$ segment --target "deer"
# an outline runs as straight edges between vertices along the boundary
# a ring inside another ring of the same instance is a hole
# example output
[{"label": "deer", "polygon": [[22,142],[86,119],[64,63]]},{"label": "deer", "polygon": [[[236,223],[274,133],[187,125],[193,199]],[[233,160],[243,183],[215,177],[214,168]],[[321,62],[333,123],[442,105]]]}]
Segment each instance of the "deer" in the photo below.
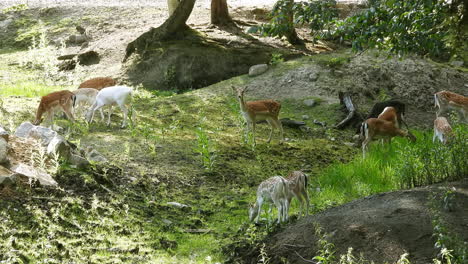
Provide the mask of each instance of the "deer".
[{"label": "deer", "polygon": [[78,88],[78,89],[85,88],[93,88],[99,90],[103,90],[101,89],[108,87],[115,86],[118,84],[117,83],[113,78],[109,77],[97,77],[85,81],[80,84]]},{"label": "deer", "polygon": [[289,195],[288,184],[287,180],[280,176],[274,176],[261,182],[257,190],[256,201],[254,204],[249,206],[249,220],[251,221],[255,220],[255,223],[258,223],[263,203],[266,202],[270,204],[270,212],[271,210],[271,204],[274,204],[278,211],[278,221],[279,223],[287,221],[288,217],[289,205]]},{"label": "deer", "polygon": [[450,142],[454,135],[452,129],[448,121],[445,117],[437,117],[434,121],[434,130],[433,141],[434,143],[437,137],[441,143],[446,144]]},{"label": "deer", "polygon": [[391,143],[391,139],[396,136],[405,137],[409,138],[410,141],[415,142],[416,140],[415,136],[408,132],[399,128],[397,124],[396,110],[389,108],[380,115],[385,119],[376,118],[372,118],[368,119],[362,124],[361,133],[364,140],[362,144],[363,157],[365,158],[367,149],[367,145],[372,141],[380,138],[384,140],[384,142]]},{"label": "deer", "polygon": [[[127,125],[127,121],[128,109],[125,104],[131,104],[132,94],[132,88],[127,86],[110,86],[112,87],[107,87],[99,91],[96,97],[95,101],[89,110],[86,114],[86,121],[90,124],[93,120],[95,111],[109,105],[110,109],[108,113],[108,117],[107,126],[110,126],[112,110],[112,105],[118,105],[122,111],[124,116],[123,121],[121,127],[123,128]],[[129,121],[133,123],[133,119]]]},{"label": "deer", "polygon": [[[300,216],[302,216],[303,210],[306,216],[309,214],[309,199],[307,191],[308,179],[308,175],[300,171],[293,171],[285,178],[287,182],[289,190],[288,195],[288,205],[290,205],[293,197],[296,197],[300,203]],[[305,211],[304,209],[305,206]]]},{"label": "deer", "polygon": [[251,101],[245,102],[244,98],[244,94],[247,90],[247,87],[243,88],[237,89],[233,86],[230,87],[236,92],[238,101],[240,105],[240,110],[247,124],[246,135],[250,129],[252,133],[254,144],[256,144],[255,138],[256,122],[266,120],[271,127],[270,135],[267,142],[270,143],[272,137],[273,129],[276,128],[280,131],[281,137],[281,141],[284,141],[283,130],[282,125],[278,117],[281,107],[281,103],[274,100],[263,100]]},{"label": "deer", "polygon": [[[97,93],[98,95],[99,90],[92,88],[83,88],[72,91],[75,95],[76,97],[75,104],[75,108],[79,106],[92,106],[94,103],[96,99]],[[98,109],[100,110],[102,120],[104,119],[104,115],[102,109]]]},{"label": "deer", "polygon": [[39,105],[37,109],[35,121],[33,121],[33,125],[39,125],[43,120],[43,115],[45,114],[51,126],[53,125],[55,113],[60,110],[63,111],[69,120],[74,121],[73,113],[73,108],[75,105],[76,97],[71,91],[65,90],[60,90],[62,91],[53,92],[42,97]]},{"label": "deer", "polygon": [[463,96],[452,92],[443,90],[434,94],[435,106],[439,108],[436,113],[436,117],[438,117],[450,110],[454,110],[458,112],[460,119],[463,123],[468,121],[468,97]]},{"label": "deer", "polygon": [[[410,129],[404,119],[404,117],[406,110],[406,104],[398,100],[386,100],[388,101],[379,102],[374,104],[370,112],[365,120],[369,119],[370,118],[378,118],[379,115],[388,107],[393,107],[396,111],[397,119],[399,128],[401,128],[403,124],[404,125],[408,131]],[[360,133],[361,126],[360,125],[357,129],[356,134]]]}]

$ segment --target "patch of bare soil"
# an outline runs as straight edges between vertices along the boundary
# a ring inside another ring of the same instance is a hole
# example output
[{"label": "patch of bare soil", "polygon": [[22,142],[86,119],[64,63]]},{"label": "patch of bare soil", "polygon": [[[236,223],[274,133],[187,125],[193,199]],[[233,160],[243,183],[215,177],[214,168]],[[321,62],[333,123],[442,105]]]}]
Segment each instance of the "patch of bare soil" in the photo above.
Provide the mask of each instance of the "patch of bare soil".
[{"label": "patch of bare soil", "polygon": [[[468,212],[468,178],[463,181],[408,190],[384,193],[375,195],[351,202],[302,219],[266,239],[267,253],[272,259],[270,263],[282,263],[281,258],[287,259],[289,263],[306,263],[301,257],[309,260],[318,255],[319,245],[317,244],[316,225],[320,226],[328,236],[327,240],[335,245],[336,256],[345,254],[349,247],[352,247],[355,256],[362,254],[364,258],[375,263],[395,263],[402,254],[409,253],[409,259],[411,263],[422,264],[432,263],[432,259],[436,258],[438,251],[434,248],[435,240],[432,222],[434,216],[433,209],[439,211],[449,230],[454,230],[463,241],[468,241],[468,230],[467,226]],[[441,196],[449,189],[454,189],[453,209],[449,211],[443,209]],[[243,263],[256,263],[256,256],[248,256]]]}]

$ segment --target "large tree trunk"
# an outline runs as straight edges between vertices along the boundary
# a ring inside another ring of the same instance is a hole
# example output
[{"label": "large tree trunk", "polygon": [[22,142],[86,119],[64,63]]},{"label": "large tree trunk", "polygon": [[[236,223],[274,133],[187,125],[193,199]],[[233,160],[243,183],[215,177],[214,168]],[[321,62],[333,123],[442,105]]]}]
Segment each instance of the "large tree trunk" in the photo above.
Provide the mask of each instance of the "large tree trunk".
[{"label": "large tree trunk", "polygon": [[211,0],[211,24],[216,25],[224,26],[233,24],[233,22],[229,14],[227,3],[227,0]]},{"label": "large tree trunk", "polygon": [[162,41],[172,39],[176,39],[180,38],[184,36],[186,32],[190,30],[186,23],[193,9],[196,0],[181,0],[174,12],[162,25],[157,28],[152,28],[127,45],[125,60],[133,53],[136,51],[140,52],[144,52],[151,43],[158,41]]},{"label": "large tree trunk", "polygon": [[287,11],[287,16],[288,20],[287,23],[288,31],[285,35],[289,43],[293,44],[294,45],[298,44],[302,44],[302,41],[298,36],[294,26],[294,13],[293,8],[294,4],[294,0],[288,0]]}]

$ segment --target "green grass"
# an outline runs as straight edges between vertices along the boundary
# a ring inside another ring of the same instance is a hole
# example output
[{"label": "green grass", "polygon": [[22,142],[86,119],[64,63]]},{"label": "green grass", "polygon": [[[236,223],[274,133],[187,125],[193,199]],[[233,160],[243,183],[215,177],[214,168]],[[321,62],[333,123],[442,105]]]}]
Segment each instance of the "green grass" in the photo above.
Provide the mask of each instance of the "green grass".
[{"label": "green grass", "polygon": [[16,82],[12,84],[0,83],[0,96],[16,96],[35,97],[39,97],[47,94],[51,92],[66,89],[62,86],[53,86],[42,84],[38,84],[37,82],[24,80],[26,81]]}]

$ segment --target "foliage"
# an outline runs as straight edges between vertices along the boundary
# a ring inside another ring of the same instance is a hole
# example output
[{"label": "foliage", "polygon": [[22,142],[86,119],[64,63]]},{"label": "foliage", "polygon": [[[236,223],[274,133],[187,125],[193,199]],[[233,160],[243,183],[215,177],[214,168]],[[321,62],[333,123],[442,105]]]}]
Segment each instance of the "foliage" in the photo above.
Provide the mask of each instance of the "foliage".
[{"label": "foliage", "polygon": [[208,136],[207,133],[203,127],[204,126],[198,126],[195,131],[197,138],[197,144],[194,150],[196,153],[200,154],[200,156],[203,167],[209,171],[213,170],[217,155],[216,156],[215,149],[213,143]]},{"label": "foliage", "polygon": [[310,0],[307,2],[299,2],[294,5],[295,24],[307,24],[311,30],[312,34],[314,38],[318,39],[329,36],[330,29],[333,25],[333,23],[338,16],[338,11],[336,7],[336,0]]},{"label": "foliage", "polygon": [[275,66],[278,64],[282,62],[284,62],[284,58],[283,58],[281,53],[273,53],[271,56],[270,65]]},{"label": "foliage", "polygon": [[354,50],[362,50],[368,48],[376,48],[389,51],[399,55],[403,55],[408,53],[429,54],[435,56],[440,56],[449,53],[452,45],[448,42],[448,36],[459,18],[450,14],[448,1],[439,0],[425,0],[407,1],[383,0],[381,1],[372,1],[370,8],[358,14],[337,22],[333,35],[339,39],[350,41]]},{"label": "foliage", "polygon": [[290,15],[292,11],[293,7],[290,0],[279,0],[274,5],[270,15],[271,19],[269,23],[263,24],[259,27],[252,27],[249,29],[249,33],[253,33],[260,32],[262,35],[267,36],[280,37],[285,36],[294,29],[294,24],[291,23],[290,19]]},{"label": "foliage", "polygon": [[18,5],[13,5],[9,7],[2,9],[2,13],[4,13],[4,14],[12,12],[12,13],[17,12],[23,11],[28,9],[30,7],[26,4],[16,4]]}]

